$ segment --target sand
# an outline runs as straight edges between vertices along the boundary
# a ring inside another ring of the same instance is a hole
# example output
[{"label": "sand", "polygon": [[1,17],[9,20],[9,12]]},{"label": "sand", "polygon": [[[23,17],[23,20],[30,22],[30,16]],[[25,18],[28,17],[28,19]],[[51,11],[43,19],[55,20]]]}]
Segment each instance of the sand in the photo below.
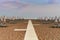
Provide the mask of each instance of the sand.
[{"label": "sand", "polygon": [[49,28],[54,24],[43,24],[38,22],[40,21],[34,21],[36,22],[32,21],[33,23],[34,24],[41,24],[39,25],[34,25],[35,30],[36,33],[39,39],[40,40],[60,40],[60,28]]},{"label": "sand", "polygon": [[[8,24],[8,27],[0,27],[0,40],[24,40],[25,35],[26,31],[14,31],[15,28],[20,29],[26,29],[27,28],[28,20],[27,22],[25,21],[22,22],[22,20],[20,23],[14,24]],[[60,28],[50,28],[53,24],[52,23],[48,24],[43,24],[39,22],[41,21],[34,20],[36,21],[32,21],[34,28],[39,40],[60,40]]]},{"label": "sand", "polygon": [[20,23],[14,24],[8,24],[8,27],[0,27],[0,40],[24,40],[25,32],[27,31],[14,31],[15,28],[24,29],[28,28],[27,27],[27,23],[21,22]]}]

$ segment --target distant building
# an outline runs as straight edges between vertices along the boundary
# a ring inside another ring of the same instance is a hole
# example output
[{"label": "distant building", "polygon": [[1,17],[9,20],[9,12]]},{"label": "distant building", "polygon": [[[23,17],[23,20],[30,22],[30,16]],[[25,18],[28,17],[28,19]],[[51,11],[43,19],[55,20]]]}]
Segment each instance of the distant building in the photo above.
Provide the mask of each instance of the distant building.
[{"label": "distant building", "polygon": [[7,20],[6,16],[1,16],[1,22],[6,23],[6,18]]},{"label": "distant building", "polygon": [[48,18],[49,17],[44,17],[44,21],[45,19],[47,22]]},{"label": "distant building", "polygon": [[13,15],[12,20],[15,20],[17,18],[14,16]]},{"label": "distant building", "polygon": [[58,19],[56,15],[55,18],[55,22],[58,22]]}]

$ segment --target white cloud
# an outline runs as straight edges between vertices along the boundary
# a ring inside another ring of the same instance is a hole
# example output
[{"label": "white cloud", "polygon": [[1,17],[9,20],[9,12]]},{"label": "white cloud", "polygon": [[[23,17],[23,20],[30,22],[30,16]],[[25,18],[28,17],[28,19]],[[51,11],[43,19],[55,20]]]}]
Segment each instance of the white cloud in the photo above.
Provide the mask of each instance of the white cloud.
[{"label": "white cloud", "polygon": [[[18,4],[21,6],[17,6],[14,2],[14,4],[10,3],[5,3],[7,4],[4,3],[2,4],[0,4],[0,8],[5,9],[7,9],[12,10],[13,8],[17,10],[14,10],[17,12],[15,14],[19,16],[23,16],[26,17],[27,16],[31,17],[35,16],[33,17],[44,16],[56,16],[54,15],[60,16],[59,13],[60,15],[60,4],[55,4],[43,5],[34,5],[30,4],[32,5],[29,4],[27,7],[25,4]],[[15,12],[11,13],[14,14],[14,13]],[[21,8],[22,6],[22,10]],[[24,5],[26,6],[23,6]],[[9,10],[9,12],[10,12],[10,11]]]},{"label": "white cloud", "polygon": [[11,4],[3,4],[1,5],[0,6],[1,7],[7,9],[18,8],[18,7]]},{"label": "white cloud", "polygon": [[[18,11],[18,13],[22,13],[27,15],[27,12],[29,14],[34,14],[32,16],[36,15],[37,16],[53,16],[57,15],[57,17],[60,13],[60,4],[51,4],[47,5],[31,5],[23,9]],[[31,16],[32,15],[30,15],[30,16]]]},{"label": "white cloud", "polygon": [[16,1],[8,1],[0,3],[0,8],[5,9],[21,9],[23,7],[27,6],[27,4],[21,3],[16,3]]}]

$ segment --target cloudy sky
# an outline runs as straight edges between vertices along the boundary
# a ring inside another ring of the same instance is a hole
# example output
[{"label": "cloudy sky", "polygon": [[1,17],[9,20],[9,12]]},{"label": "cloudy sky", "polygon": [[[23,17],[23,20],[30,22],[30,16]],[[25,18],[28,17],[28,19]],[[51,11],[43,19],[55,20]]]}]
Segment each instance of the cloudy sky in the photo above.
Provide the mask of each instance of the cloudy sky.
[{"label": "cloudy sky", "polygon": [[29,18],[41,17],[42,15],[42,17],[47,16],[60,16],[59,13],[60,15],[60,0],[0,0],[0,16],[18,16],[22,17]]}]

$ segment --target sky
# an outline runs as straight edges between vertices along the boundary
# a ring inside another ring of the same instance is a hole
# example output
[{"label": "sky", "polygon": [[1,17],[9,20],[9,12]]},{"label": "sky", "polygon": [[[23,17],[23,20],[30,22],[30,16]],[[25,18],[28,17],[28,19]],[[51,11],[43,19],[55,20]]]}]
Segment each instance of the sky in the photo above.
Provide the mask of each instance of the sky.
[{"label": "sky", "polygon": [[60,16],[59,13],[60,15],[60,0],[0,0],[0,16],[17,16],[27,18],[34,18],[48,16],[48,17],[51,16]]},{"label": "sky", "polygon": [[29,3],[36,4],[43,4],[48,3],[46,4],[51,3],[59,3],[60,1],[60,0],[20,0],[20,1]]}]

